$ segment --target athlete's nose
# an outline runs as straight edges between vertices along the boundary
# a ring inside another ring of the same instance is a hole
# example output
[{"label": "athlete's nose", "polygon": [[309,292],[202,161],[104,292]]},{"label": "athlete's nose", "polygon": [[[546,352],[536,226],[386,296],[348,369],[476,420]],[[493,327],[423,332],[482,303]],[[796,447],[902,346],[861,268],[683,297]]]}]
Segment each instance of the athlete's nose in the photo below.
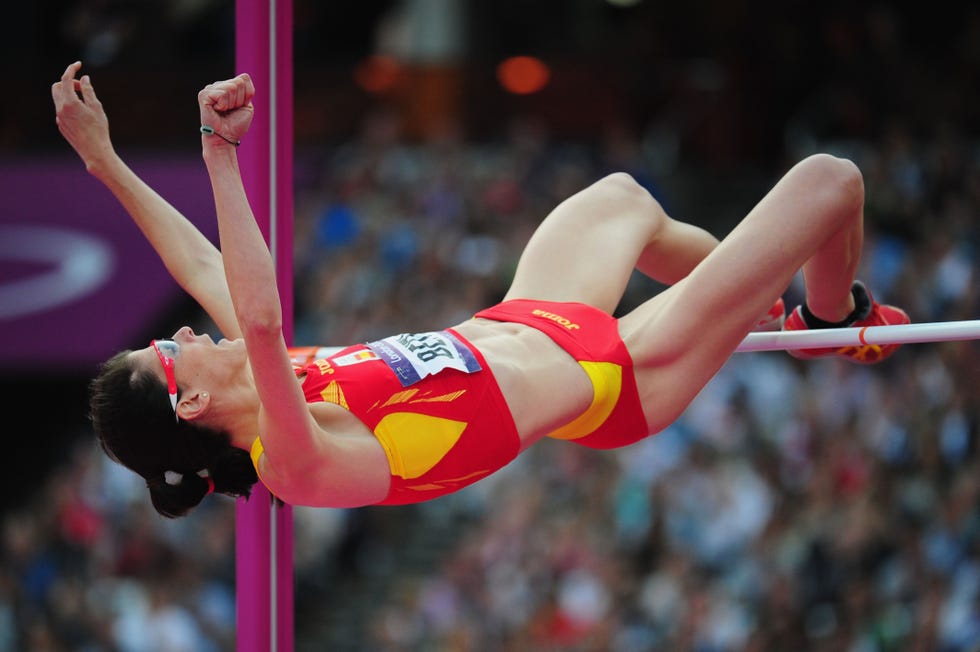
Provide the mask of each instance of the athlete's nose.
[{"label": "athlete's nose", "polygon": [[173,337],[174,341],[187,340],[194,338],[195,335],[192,329],[188,326],[184,326],[175,333]]}]

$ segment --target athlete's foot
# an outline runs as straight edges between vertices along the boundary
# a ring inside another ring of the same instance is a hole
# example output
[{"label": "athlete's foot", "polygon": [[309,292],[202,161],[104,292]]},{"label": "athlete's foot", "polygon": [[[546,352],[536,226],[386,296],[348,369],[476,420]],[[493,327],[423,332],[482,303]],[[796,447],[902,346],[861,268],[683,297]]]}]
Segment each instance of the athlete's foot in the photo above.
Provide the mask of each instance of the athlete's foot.
[{"label": "athlete's foot", "polygon": [[[859,281],[854,281],[851,291],[855,302],[855,310],[843,321],[833,327],[859,327],[904,324],[910,323],[910,319],[904,311],[896,307],[875,302],[869,290]],[[859,364],[872,364],[880,362],[890,356],[899,348],[899,344],[880,345],[869,344],[865,345],[830,348],[788,350],[789,355],[802,359],[831,356],[840,357]],[[783,331],[811,330],[803,314],[803,306],[797,306],[786,319],[782,327]]]}]

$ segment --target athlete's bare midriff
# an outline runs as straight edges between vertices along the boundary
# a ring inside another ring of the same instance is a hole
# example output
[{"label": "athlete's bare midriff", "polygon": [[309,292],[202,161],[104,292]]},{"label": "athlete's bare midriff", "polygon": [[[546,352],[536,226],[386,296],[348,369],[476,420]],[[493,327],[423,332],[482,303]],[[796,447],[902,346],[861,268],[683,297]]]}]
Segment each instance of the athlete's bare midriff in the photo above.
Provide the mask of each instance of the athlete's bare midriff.
[{"label": "athlete's bare midriff", "polygon": [[[520,438],[522,450],[573,419],[587,409],[593,399],[593,389],[590,380],[577,361],[543,332],[523,324],[482,319],[472,319],[452,327],[482,353],[511,413]],[[374,437],[369,428],[348,410],[328,402],[311,404],[311,411],[321,427],[335,435]]]},{"label": "athlete's bare midriff", "polygon": [[510,409],[524,449],[550,432],[570,421],[586,410],[592,401],[593,391],[589,378],[575,360],[543,332],[523,324],[482,319],[473,319],[453,327],[483,354]]}]

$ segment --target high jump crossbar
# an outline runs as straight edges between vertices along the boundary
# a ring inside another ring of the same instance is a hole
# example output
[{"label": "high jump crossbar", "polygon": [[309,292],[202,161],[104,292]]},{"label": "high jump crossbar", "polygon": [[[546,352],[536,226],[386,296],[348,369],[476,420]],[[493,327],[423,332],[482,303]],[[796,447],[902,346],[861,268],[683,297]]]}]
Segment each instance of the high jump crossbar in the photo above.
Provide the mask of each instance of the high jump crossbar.
[{"label": "high jump crossbar", "polygon": [[850,346],[904,344],[969,340],[980,339],[980,320],[939,322],[826,329],[750,333],[735,350],[739,352],[770,351],[809,348],[834,348]]},{"label": "high jump crossbar", "polygon": [[[980,339],[980,320],[957,321],[876,326],[859,328],[857,327],[796,331],[758,332],[750,333],[735,350],[738,352],[751,352],[814,348],[872,345],[905,344],[969,340]],[[320,357],[325,357],[340,351],[343,347],[322,347],[316,354]]]}]

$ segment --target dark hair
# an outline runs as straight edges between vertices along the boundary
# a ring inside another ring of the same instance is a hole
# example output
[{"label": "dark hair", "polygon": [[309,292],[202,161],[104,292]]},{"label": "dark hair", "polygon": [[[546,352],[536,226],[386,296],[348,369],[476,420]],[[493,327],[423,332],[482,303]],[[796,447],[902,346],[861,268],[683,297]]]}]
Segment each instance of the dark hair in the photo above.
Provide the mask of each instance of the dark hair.
[{"label": "dark hair", "polygon": [[[248,497],[258,478],[248,452],[232,446],[228,433],[176,420],[168,396],[166,386],[148,370],[134,364],[128,351],[122,351],[103,363],[99,373],[90,384],[90,417],[102,448],[110,458],[142,476],[146,481],[154,508],[162,515],[172,518],[184,515],[207,495],[210,483],[199,472],[206,471],[214,483],[215,493]],[[170,478],[169,484],[167,472],[181,474]]]}]

